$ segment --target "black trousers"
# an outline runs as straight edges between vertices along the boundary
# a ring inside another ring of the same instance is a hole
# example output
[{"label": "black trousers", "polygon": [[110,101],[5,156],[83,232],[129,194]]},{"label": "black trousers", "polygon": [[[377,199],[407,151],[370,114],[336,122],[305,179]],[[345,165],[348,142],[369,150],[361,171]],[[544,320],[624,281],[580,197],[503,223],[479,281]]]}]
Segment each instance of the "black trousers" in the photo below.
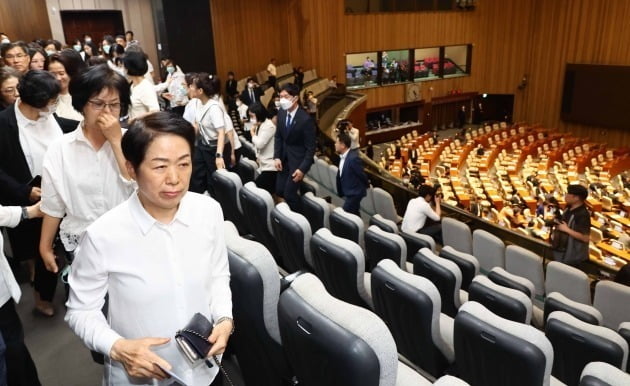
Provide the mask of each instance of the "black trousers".
[{"label": "black trousers", "polygon": [[6,354],[5,358],[6,362],[8,386],[39,386],[40,382],[38,378],[36,367],[24,342],[24,334],[22,324],[16,311],[13,299],[9,299],[0,309],[0,332],[6,344]]},{"label": "black trousers", "polygon": [[423,234],[428,235],[432,237],[437,244],[443,245],[442,229],[441,224],[442,223],[436,222],[435,222],[431,224],[425,224],[425,226],[416,232]]},{"label": "black trousers", "polygon": [[260,175],[257,177],[255,182],[258,187],[267,191],[273,195],[275,192],[276,186],[276,182],[278,171],[262,171]]},{"label": "black trousers", "polygon": [[291,210],[298,213],[302,213],[302,204],[298,192],[300,184],[293,181],[291,176],[296,170],[289,170],[283,161],[283,169],[277,174],[276,189],[276,194],[280,197],[284,198]]},{"label": "black trousers", "polygon": [[216,156],[217,148],[216,144],[212,145],[203,144],[198,141],[193,152],[192,167],[192,172],[189,190],[198,193],[203,193],[207,190],[212,196],[213,194],[211,180],[211,176],[214,171],[216,171]]},{"label": "black trousers", "polygon": [[345,196],[344,198],[344,202],[343,207],[344,211],[357,215],[360,215],[359,211],[360,207],[360,203],[362,199],[366,195],[354,195],[352,196]]}]

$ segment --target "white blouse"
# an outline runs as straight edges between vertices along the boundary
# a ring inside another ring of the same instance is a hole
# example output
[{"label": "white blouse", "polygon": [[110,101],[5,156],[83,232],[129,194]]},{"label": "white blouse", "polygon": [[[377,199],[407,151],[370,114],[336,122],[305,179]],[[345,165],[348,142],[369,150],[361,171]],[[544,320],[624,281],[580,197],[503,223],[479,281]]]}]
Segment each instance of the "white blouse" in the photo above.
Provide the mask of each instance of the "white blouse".
[{"label": "white blouse", "polygon": [[260,171],[276,171],[274,160],[273,158],[274,154],[274,136],[276,131],[276,127],[271,119],[266,119],[260,126],[256,134],[252,138],[252,143],[256,149],[258,162]]},{"label": "white blouse", "polygon": [[[12,298],[17,304],[21,296],[21,290],[13,274],[7,259],[4,254],[3,238],[0,234],[0,307]],[[0,226],[11,227],[17,226],[21,220],[21,207],[6,207],[0,206]]]},{"label": "white blouse", "polygon": [[75,110],[72,104],[72,97],[70,93],[66,94],[59,94],[59,101],[57,106],[56,113],[59,117],[79,121],[83,120],[82,114]]},{"label": "white blouse", "polygon": [[131,85],[131,104],[129,114],[129,118],[132,119],[149,112],[154,112],[160,110],[158,99],[152,82],[150,82],[145,78],[137,85]]},{"label": "white blouse", "polygon": [[60,226],[60,237],[67,251],[74,251],[85,228],[100,216],[129,198],[135,188],[135,182],[122,177],[113,151],[109,142],[105,142],[98,152],[94,149],[82,130],[80,123],[76,130],[67,134],[50,145],[43,162],[42,186],[42,211],[50,216],[63,219]]},{"label": "white blouse", "polygon": [[[167,361],[173,367],[172,371],[191,385],[208,385],[219,370],[216,365],[211,369],[203,365],[192,368],[176,346],[174,335],[198,312],[215,322],[222,317],[232,317],[232,307],[229,270],[222,212],[218,203],[209,197],[187,191],[172,222],[163,225],[146,212],[136,193],[120,205],[102,216],[88,227],[77,249],[69,278],[70,292],[65,320],[89,348],[108,355],[114,343],[120,338],[135,339],[146,337],[171,337],[169,344],[154,347],[155,352]],[[106,358],[103,385],[153,385],[158,383],[148,379],[130,379],[122,364]],[[101,311],[106,293],[109,294],[109,308],[107,320]]]}]

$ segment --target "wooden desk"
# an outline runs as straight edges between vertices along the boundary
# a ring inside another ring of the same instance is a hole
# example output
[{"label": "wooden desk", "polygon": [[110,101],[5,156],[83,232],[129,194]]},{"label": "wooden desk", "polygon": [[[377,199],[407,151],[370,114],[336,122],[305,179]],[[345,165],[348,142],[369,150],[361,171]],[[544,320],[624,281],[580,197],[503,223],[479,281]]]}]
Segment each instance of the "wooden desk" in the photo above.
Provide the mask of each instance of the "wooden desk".
[{"label": "wooden desk", "polygon": [[587,198],[586,202],[588,207],[592,210],[594,211],[601,212],[602,210],[602,203],[599,201],[592,198]]},{"label": "wooden desk", "polygon": [[602,250],[610,254],[623,259],[627,261],[630,261],[630,253],[627,251],[623,250],[619,250],[606,243],[602,242],[596,244],[596,246]]},{"label": "wooden desk", "polygon": [[630,220],[626,217],[622,217],[618,214],[614,212],[604,212],[604,216],[605,215],[611,219],[618,222],[627,227],[630,227]]}]

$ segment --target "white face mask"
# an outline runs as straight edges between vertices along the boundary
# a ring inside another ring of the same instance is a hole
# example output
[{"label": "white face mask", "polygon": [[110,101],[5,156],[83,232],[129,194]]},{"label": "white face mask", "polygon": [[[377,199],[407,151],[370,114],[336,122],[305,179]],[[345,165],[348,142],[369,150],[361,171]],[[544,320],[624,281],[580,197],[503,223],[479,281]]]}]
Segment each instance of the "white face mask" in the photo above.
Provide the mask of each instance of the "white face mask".
[{"label": "white face mask", "polygon": [[250,115],[249,121],[250,123],[255,124],[257,123],[257,121],[256,117],[251,117]]},{"label": "white face mask", "polygon": [[110,50],[110,46],[108,45],[103,45],[102,47],[103,51],[105,54],[109,54]]},{"label": "white face mask", "polygon": [[9,44],[10,42],[11,41],[7,38],[5,38],[1,40],[0,43],[3,44]]},{"label": "white face mask", "polygon": [[54,105],[49,105],[47,111],[41,111],[41,110],[38,112],[40,121],[41,120],[44,120],[48,118],[53,114],[55,113],[57,108],[57,104],[52,104]]},{"label": "white face mask", "polygon": [[91,43],[92,41],[92,39],[90,38],[86,38],[85,41],[85,43]]},{"label": "white face mask", "polygon": [[284,110],[289,110],[293,105],[293,103],[292,98],[288,99],[284,98],[281,98],[279,104],[280,102],[280,107]]},{"label": "white face mask", "polygon": [[278,101],[274,101],[275,107],[278,108],[280,107],[280,101],[276,100]]}]

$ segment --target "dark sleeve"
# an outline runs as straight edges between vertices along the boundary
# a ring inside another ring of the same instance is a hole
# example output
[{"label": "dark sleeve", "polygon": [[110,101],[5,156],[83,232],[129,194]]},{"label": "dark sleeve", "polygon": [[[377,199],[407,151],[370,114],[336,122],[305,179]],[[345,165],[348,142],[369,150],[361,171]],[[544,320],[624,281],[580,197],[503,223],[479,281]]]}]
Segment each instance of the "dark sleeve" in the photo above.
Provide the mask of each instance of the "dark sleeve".
[{"label": "dark sleeve", "polygon": [[368,180],[365,172],[364,169],[362,160],[357,156],[352,164],[352,169],[353,173],[357,176],[357,178],[363,185],[367,187],[368,185]]},{"label": "dark sleeve", "polygon": [[307,120],[304,123],[304,145],[306,149],[304,158],[298,168],[305,174],[309,171],[310,168],[314,161],[315,148],[316,136],[316,128],[314,120],[309,116]]},{"label": "dark sleeve", "polygon": [[[281,135],[281,131],[284,129],[280,127],[281,125],[280,119],[278,119],[277,129],[276,129],[274,137],[274,159],[279,159],[283,158],[281,157],[283,152],[283,140]],[[287,165],[283,165],[283,167],[287,167]]]},{"label": "dark sleeve", "polygon": [[590,234],[590,229],[591,225],[589,212],[585,209],[576,214],[575,220],[573,226],[573,230],[574,230],[582,234],[586,234],[586,235]]},{"label": "dark sleeve", "polygon": [[2,205],[30,205],[30,194],[32,187],[27,184],[21,184],[3,170],[0,168],[0,199]]}]

